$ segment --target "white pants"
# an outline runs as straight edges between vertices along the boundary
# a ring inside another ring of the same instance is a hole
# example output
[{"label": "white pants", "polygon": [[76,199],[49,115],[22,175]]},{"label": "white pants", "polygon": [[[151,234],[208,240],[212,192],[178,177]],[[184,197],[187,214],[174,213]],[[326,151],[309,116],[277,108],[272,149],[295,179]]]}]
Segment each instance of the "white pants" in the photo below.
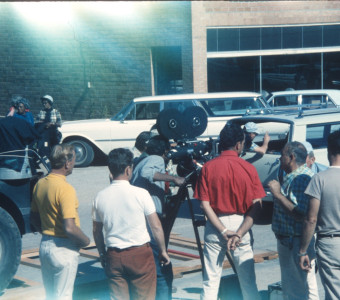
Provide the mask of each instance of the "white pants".
[{"label": "white pants", "polygon": [[308,300],[319,300],[318,288],[317,284],[317,280],[315,271],[316,265],[316,259],[312,259],[311,262],[311,268],[310,272],[307,273],[307,277],[308,295]]},{"label": "white pants", "polygon": [[44,286],[46,293],[46,300],[72,300],[73,288],[78,266],[79,251],[69,239],[65,238],[60,238],[43,235],[40,246],[40,251],[39,251],[43,281]]},{"label": "white pants", "polygon": [[[217,299],[221,276],[222,272],[223,262],[226,255],[227,246],[226,241],[222,238],[220,234],[208,220],[205,229],[204,262],[204,267],[203,290],[201,295],[201,299],[212,300]],[[242,239],[240,246],[235,251],[231,251],[232,258],[236,269],[243,297],[244,300],[254,300],[261,299],[258,292],[254,267],[253,252],[250,243],[250,236],[248,232]],[[243,221],[244,217],[239,215],[232,215],[228,216],[218,217],[228,230],[236,231]]]}]

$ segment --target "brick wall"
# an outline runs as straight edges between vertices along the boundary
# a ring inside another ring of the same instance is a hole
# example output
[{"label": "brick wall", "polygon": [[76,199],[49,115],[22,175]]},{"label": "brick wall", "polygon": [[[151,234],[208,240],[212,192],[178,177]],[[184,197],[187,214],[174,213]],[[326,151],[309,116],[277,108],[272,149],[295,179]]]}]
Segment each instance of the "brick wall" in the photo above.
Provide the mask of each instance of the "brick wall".
[{"label": "brick wall", "polygon": [[[127,17],[102,14],[88,8],[85,1],[73,10],[74,16],[68,25],[49,29],[48,24],[37,26],[23,18],[15,9],[11,3],[0,3],[0,115],[5,115],[9,106],[9,101],[13,95],[22,95],[30,101],[32,114],[36,114],[41,109],[40,97],[45,94],[50,94],[55,100],[55,104],[62,114],[63,119],[71,120],[76,119],[110,117],[134,97],[151,95],[151,80],[150,51],[151,47],[166,46],[182,46],[183,92],[193,92],[192,67],[191,20],[190,2],[134,2],[135,15]],[[88,81],[92,87],[88,88]]]},{"label": "brick wall", "polygon": [[335,23],[340,22],[340,1],[194,1],[192,4],[192,26],[193,48],[194,49],[193,60],[194,92],[199,93],[207,92],[207,63],[206,28],[216,26],[245,26],[268,25],[305,24]]}]

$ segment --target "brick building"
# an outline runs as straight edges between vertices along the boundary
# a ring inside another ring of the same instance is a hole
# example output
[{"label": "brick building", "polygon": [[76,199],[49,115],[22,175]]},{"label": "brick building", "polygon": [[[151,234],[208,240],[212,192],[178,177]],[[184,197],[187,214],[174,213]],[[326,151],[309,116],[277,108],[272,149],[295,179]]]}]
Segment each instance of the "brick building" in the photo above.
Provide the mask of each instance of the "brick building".
[{"label": "brick building", "polygon": [[[12,95],[22,95],[30,101],[32,113],[37,114],[41,107],[40,97],[46,94],[52,95],[55,100],[56,107],[61,111],[64,120],[110,117],[134,97],[193,91],[192,82],[191,2],[136,2],[126,3],[126,7],[122,7],[121,3],[107,2],[102,4],[85,2],[65,3],[41,3],[7,3],[0,3],[0,115],[5,115]],[[44,8],[46,14],[54,12],[60,19],[68,8],[71,13],[67,20],[53,24],[53,20],[44,19]],[[40,15],[36,15],[30,20],[31,9],[41,11]],[[58,15],[59,6],[64,4],[62,14]]]},{"label": "brick building", "polygon": [[[0,115],[4,115],[8,108],[11,97],[18,94],[27,97],[31,103],[31,110],[35,115],[41,107],[39,98],[46,93],[52,95],[65,120],[110,117],[134,97],[162,94],[245,90],[250,91],[270,91],[289,88],[339,88],[340,77],[340,1],[157,1],[123,2],[130,7],[123,12],[120,2],[103,2],[101,7],[97,2],[80,2],[49,3],[47,12],[39,9],[47,3],[16,3],[0,2]],[[57,15],[57,6],[61,4],[65,5],[60,16],[65,16],[65,8],[71,12],[67,19],[53,27],[52,19],[44,19],[49,11]],[[29,20],[30,8],[41,13]]]}]

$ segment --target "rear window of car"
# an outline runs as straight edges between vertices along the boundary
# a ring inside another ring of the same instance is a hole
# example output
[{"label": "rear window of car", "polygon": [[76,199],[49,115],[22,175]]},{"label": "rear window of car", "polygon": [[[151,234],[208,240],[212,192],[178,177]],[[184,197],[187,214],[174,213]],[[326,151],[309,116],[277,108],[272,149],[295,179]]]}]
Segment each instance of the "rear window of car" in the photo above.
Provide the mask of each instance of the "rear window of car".
[{"label": "rear window of car", "polygon": [[313,125],[308,125],[306,129],[306,140],[310,142],[312,145],[314,149],[322,148],[326,148],[327,146],[327,141],[329,134],[335,131],[340,129],[340,122],[335,122],[333,123],[328,123]]},{"label": "rear window of car", "polygon": [[226,98],[210,99],[198,100],[206,110],[210,116],[230,116],[241,115],[246,114],[247,110],[258,109],[264,108],[265,106],[262,101],[258,98],[254,97],[244,97],[242,98],[238,97],[233,98]]},{"label": "rear window of car", "polygon": [[299,99],[301,99],[301,104],[310,106],[312,108],[330,107],[334,107],[334,105],[332,101],[328,101],[328,104],[326,100],[328,96],[324,94],[318,94],[314,95],[312,94],[304,95],[298,94],[292,95],[286,94],[288,95],[284,95],[274,96],[270,103],[270,105],[274,106],[275,107],[283,106],[298,105],[299,103]]}]

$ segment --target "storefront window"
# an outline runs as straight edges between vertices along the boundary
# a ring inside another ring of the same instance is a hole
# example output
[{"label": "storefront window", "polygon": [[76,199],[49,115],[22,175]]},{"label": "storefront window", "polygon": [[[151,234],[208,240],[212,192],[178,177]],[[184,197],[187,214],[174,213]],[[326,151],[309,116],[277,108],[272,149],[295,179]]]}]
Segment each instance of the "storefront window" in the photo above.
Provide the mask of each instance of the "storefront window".
[{"label": "storefront window", "polygon": [[259,84],[259,57],[240,57],[236,58],[208,59],[208,92],[237,91],[258,91],[260,87]]}]

